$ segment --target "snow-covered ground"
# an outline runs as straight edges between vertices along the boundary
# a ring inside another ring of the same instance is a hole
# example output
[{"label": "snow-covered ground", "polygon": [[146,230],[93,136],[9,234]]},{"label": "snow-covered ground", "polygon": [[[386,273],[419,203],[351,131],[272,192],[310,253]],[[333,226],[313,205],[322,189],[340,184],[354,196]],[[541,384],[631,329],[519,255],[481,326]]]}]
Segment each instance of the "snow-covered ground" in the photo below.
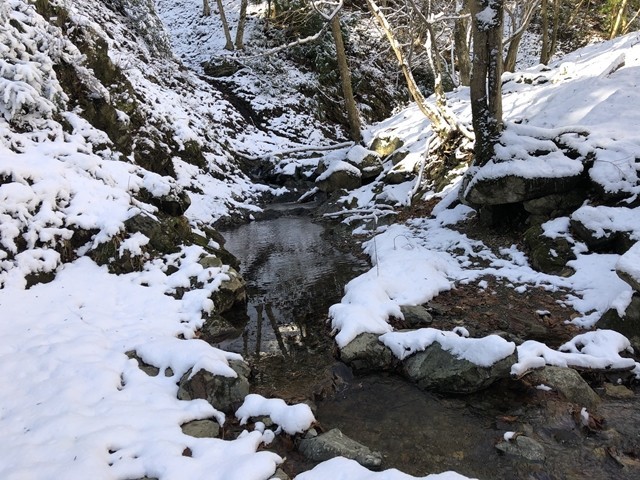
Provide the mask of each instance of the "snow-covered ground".
[{"label": "snow-covered ground", "polygon": [[[213,418],[223,425],[226,416],[204,400],[178,401],[177,380],[190,369],[205,369],[217,375],[236,376],[228,363],[239,355],[218,350],[194,337],[204,313],[215,308],[208,296],[227,276],[228,266],[206,268],[198,263],[203,249],[192,245],[162,259],[146,259],[142,253],[147,237],[133,234],[119,244],[145,265],[140,271],[116,276],[83,255],[70,263],[55,249],[81,229],[92,232],[85,249],[111,240],[123,231],[123,222],[139,213],[154,215],[156,208],[134,198],[142,188],[158,195],[185,188],[193,201],[187,215],[194,226],[211,223],[237,208],[256,209],[251,203],[264,188],[256,186],[234,167],[231,156],[238,151],[250,157],[297,146],[302,143],[246,124],[215,89],[169,60],[150,62],[152,47],[128,39],[122,18],[95,1],[75,2],[69,7],[75,22],[90,27],[108,43],[113,61],[122,64],[153,120],[170,126],[176,144],[194,140],[207,145],[205,169],[174,159],[177,180],[148,171],[120,156],[101,133],[72,110],[52,68],[58,62],[82,62],[79,50],[24,0],[6,0],[0,3],[0,316],[0,475],[2,479],[129,479],[147,476],[168,479],[264,480],[271,477],[283,458],[262,448],[273,440],[274,432],[259,427],[233,440],[196,438],[183,434],[179,425],[195,419]],[[390,227],[366,245],[378,267],[350,283],[344,301],[330,312],[341,346],[363,330],[389,334],[388,316],[399,312],[399,305],[426,302],[458,281],[474,282],[484,275],[501,276],[521,288],[533,285],[570,288],[575,294],[566,301],[582,314],[581,325],[592,325],[606,308],[625,308],[632,290],[614,274],[618,255],[584,255],[576,242],[575,274],[567,279],[541,274],[529,268],[525,255],[513,248],[496,253],[448,227],[472,213],[467,207],[445,208],[456,193],[452,188],[433,217]],[[508,122],[522,117],[538,129],[580,124],[591,132],[581,146],[595,149],[600,166],[593,172],[599,182],[631,195],[637,194],[638,127],[637,94],[638,40],[634,35],[576,53],[546,73],[539,68],[526,75],[548,77],[547,85],[509,84],[513,89],[504,96]],[[209,26],[216,16],[185,25],[186,18],[199,18],[200,0],[157,1],[179,57],[198,69],[201,49],[186,46],[193,38],[185,29],[197,29],[197,38],[220,53],[220,31]],[[627,343],[618,336],[605,334],[573,340],[561,354],[530,343],[519,362],[618,365]],[[286,433],[304,430],[314,421],[307,406],[286,406],[281,401],[250,396],[235,414],[243,422],[248,416],[269,415]],[[346,459],[333,459],[298,477],[305,480],[346,479],[408,480],[414,478],[394,470],[373,473]],[[431,130],[414,108],[366,131],[367,139],[388,128],[400,133],[417,158]],[[486,355],[473,350],[476,343],[448,336],[452,349],[480,362],[490,362],[508,351],[507,341],[478,341]],[[272,119],[276,132],[297,123],[309,143],[327,144],[327,139],[311,117]],[[424,348],[434,335],[417,338],[386,337],[389,343]],[[165,374],[149,377],[126,353],[132,351]],[[452,96],[453,108],[468,120],[465,90]],[[189,285],[194,278],[204,285],[177,299],[167,295]],[[33,274],[55,274],[54,280],[26,288]],[[387,195],[405,199],[411,184],[387,189]],[[610,74],[607,68],[624,52],[626,66]],[[465,478],[449,472],[422,478],[448,480]],[[106,95],[104,87],[85,71],[97,95]],[[630,263],[638,255],[630,255],[620,263],[626,270],[637,271]],[[172,74],[185,89],[182,94],[170,88]],[[357,194],[365,208],[372,195],[364,189]],[[238,3],[226,4],[231,22]],[[490,263],[490,267],[477,267],[477,259]],[[566,234],[557,224],[551,230]]]}]

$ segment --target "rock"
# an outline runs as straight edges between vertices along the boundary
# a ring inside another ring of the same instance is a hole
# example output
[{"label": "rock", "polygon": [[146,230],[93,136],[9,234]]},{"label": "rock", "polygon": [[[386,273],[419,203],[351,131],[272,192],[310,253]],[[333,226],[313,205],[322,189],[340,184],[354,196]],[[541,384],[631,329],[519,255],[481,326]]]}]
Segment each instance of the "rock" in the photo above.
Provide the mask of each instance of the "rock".
[{"label": "rock", "polygon": [[544,384],[552,388],[560,393],[569,401],[588,408],[594,408],[601,402],[600,398],[580,375],[578,372],[570,368],[566,368],[551,366],[547,366],[541,369],[533,371],[526,376],[526,381],[532,385]]},{"label": "rock", "polygon": [[371,144],[370,149],[375,152],[381,157],[383,158],[388,156],[403,146],[404,142],[400,139],[396,137],[385,136],[381,137],[376,137]]},{"label": "rock", "polygon": [[184,434],[187,435],[198,438],[215,438],[219,436],[220,426],[216,421],[206,419],[204,420],[195,420],[181,425],[181,428]]},{"label": "rock", "polygon": [[205,399],[215,408],[224,412],[231,412],[235,406],[241,404],[249,393],[249,385],[248,378],[250,370],[247,364],[241,361],[230,361],[229,365],[237,374],[236,378],[215,375],[204,370],[198,371],[193,377],[189,378],[191,374],[191,369],[185,373],[178,383],[179,388],[178,393],[179,400]]},{"label": "rock", "polygon": [[633,391],[623,385],[616,385],[609,383],[605,383],[604,386],[606,395],[612,398],[619,399],[624,399],[633,398],[635,394]]},{"label": "rock", "polygon": [[505,358],[490,367],[480,367],[467,360],[458,358],[441,348],[440,344],[434,342],[425,350],[408,357],[403,363],[403,371],[405,375],[422,389],[448,393],[471,393],[484,389],[496,381],[503,378],[509,378],[511,366],[517,361],[516,352]]},{"label": "rock", "polygon": [[597,327],[601,329],[607,329],[616,331],[628,338],[632,346],[636,352],[640,352],[640,293],[635,293],[632,297],[631,301],[625,312],[623,317],[620,316],[615,308],[608,310],[597,323]]},{"label": "rock", "polygon": [[545,236],[542,227],[538,225],[528,229],[524,235],[524,242],[528,249],[528,255],[533,268],[541,272],[555,275],[564,273],[568,271],[567,262],[576,258],[573,252],[571,244],[564,238],[559,237],[554,239]]},{"label": "rock", "polygon": [[363,183],[367,183],[373,181],[384,169],[380,156],[375,151],[368,150],[360,145],[356,145],[350,149],[347,155],[346,161],[357,168],[361,173],[361,178]]},{"label": "rock", "polygon": [[152,365],[146,363],[139,357],[135,351],[127,351],[125,354],[131,359],[135,359],[138,364],[138,368],[144,372],[148,375],[154,377],[159,374],[159,368]]},{"label": "rock", "polygon": [[428,326],[432,324],[433,320],[432,316],[429,312],[425,307],[421,305],[415,306],[401,306],[401,311],[404,317],[404,321],[408,328],[420,328]]},{"label": "rock", "polygon": [[221,58],[219,57],[215,57],[207,61],[202,63],[203,70],[206,75],[217,78],[220,77],[227,77],[236,73],[241,67],[238,63],[225,57]]},{"label": "rock", "polygon": [[391,185],[400,184],[410,180],[415,177],[415,173],[411,170],[406,170],[401,162],[395,166],[390,170],[386,174],[383,179],[384,182]]},{"label": "rock", "polygon": [[351,190],[358,188],[362,185],[362,180],[360,170],[345,162],[338,162],[349,166],[351,168],[342,168],[338,165],[334,168],[330,168],[319,176],[315,182],[318,189],[323,192],[330,193],[340,190],[340,189]]},{"label": "rock", "polygon": [[223,317],[215,313],[208,316],[200,330],[201,335],[200,338],[211,344],[217,343],[229,339],[239,337],[242,333],[243,328],[235,326]]},{"label": "rock", "polygon": [[125,221],[125,225],[127,232],[140,232],[149,238],[149,246],[161,253],[176,253],[179,249],[179,245],[183,244],[191,236],[192,231],[188,221],[185,216],[175,217],[158,215],[154,218],[146,214],[139,214]]},{"label": "rock", "polygon": [[591,206],[582,206],[571,215],[571,228],[574,235],[587,244],[590,250],[603,251],[612,251],[619,254],[623,254],[629,250],[640,236],[640,229],[635,228],[636,220],[640,210],[625,207]]},{"label": "rock", "polygon": [[550,218],[561,216],[572,212],[584,202],[586,195],[583,191],[577,190],[570,190],[572,191],[552,194],[528,200],[523,202],[523,206],[526,211],[533,215],[541,215]]},{"label": "rock", "polygon": [[[522,202],[574,189],[582,179],[582,174],[572,176],[553,178],[527,178],[511,175],[507,175],[499,178],[475,179],[466,176],[460,192],[460,200],[464,203],[469,203],[477,205],[496,205]],[[467,187],[470,182],[471,186]]]},{"label": "rock", "polygon": [[543,446],[536,441],[523,435],[520,435],[510,441],[502,441],[496,445],[496,449],[508,454],[520,457],[535,462],[543,461],[545,458],[545,452]]},{"label": "rock", "polygon": [[183,191],[178,192],[172,192],[166,195],[159,197],[151,197],[151,203],[157,207],[161,211],[171,216],[178,217],[184,214],[191,204],[191,200],[187,193]]},{"label": "rock", "polygon": [[393,366],[395,357],[389,348],[382,344],[378,339],[378,335],[370,333],[362,333],[340,350],[340,354],[341,360],[352,367],[355,371],[390,370]]},{"label": "rock", "polygon": [[218,290],[213,293],[211,297],[214,303],[217,314],[223,313],[231,309],[236,304],[241,304],[246,302],[246,283],[240,274],[232,267],[226,272],[230,279],[222,282]]},{"label": "rock", "polygon": [[389,158],[389,159],[394,166],[398,164],[408,156],[410,152],[406,150],[401,150],[394,152]]},{"label": "rock", "polygon": [[339,429],[333,429],[325,433],[312,438],[300,440],[298,448],[301,453],[310,460],[317,461],[323,461],[340,456],[356,461],[365,467],[373,469],[379,469],[382,463],[382,455],[369,449],[369,448],[344,435]]}]

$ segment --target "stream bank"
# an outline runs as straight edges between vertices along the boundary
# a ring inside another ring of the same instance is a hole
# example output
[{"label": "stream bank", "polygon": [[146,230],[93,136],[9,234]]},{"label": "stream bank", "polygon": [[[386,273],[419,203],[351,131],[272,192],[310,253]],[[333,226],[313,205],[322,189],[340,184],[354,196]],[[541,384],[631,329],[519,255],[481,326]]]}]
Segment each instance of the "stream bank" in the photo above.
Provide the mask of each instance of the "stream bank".
[{"label": "stream bank", "polygon": [[[640,472],[638,458],[640,443],[636,428],[640,423],[640,403],[635,395],[626,399],[613,397],[609,387],[618,381],[612,375],[589,378],[603,402],[592,412],[595,424],[583,425],[580,406],[557,393],[538,388],[525,380],[503,380],[480,392],[468,395],[440,395],[422,391],[409,382],[392,374],[377,373],[354,376],[349,368],[337,360],[337,352],[326,320],[328,307],[341,299],[345,283],[369,268],[367,262],[350,253],[337,249],[334,242],[339,239],[330,226],[313,222],[313,208],[300,209],[300,205],[277,205],[264,219],[226,231],[226,248],[241,260],[241,271],[247,281],[248,305],[226,316],[236,325],[242,326],[242,335],[215,345],[242,354],[252,367],[251,390],[264,396],[282,398],[289,402],[307,402],[313,404],[320,434],[338,427],[345,435],[383,454],[382,469],[393,468],[418,476],[450,470],[475,478],[486,479],[634,479]],[[282,468],[291,478],[318,463],[307,459],[297,450],[297,439],[279,434],[268,448],[287,458]],[[506,432],[533,440],[526,451],[498,450]],[[442,303],[434,308],[435,324],[456,321]],[[473,295],[462,288],[457,294],[468,295],[458,307],[472,309]],[[511,317],[519,305],[508,301]],[[478,317],[476,328],[482,331],[483,319]]]}]

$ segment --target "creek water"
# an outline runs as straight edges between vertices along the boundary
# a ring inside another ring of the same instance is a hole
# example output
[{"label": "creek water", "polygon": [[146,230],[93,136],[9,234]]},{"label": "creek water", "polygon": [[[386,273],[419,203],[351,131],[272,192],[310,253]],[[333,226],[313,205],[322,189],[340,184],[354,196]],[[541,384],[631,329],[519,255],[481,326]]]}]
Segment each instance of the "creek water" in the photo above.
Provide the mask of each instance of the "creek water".
[{"label": "creek water", "polygon": [[[216,345],[222,348],[243,354],[252,366],[252,391],[268,396],[276,396],[289,401],[316,400],[316,416],[322,429],[340,428],[345,434],[384,455],[383,468],[396,468],[417,477],[452,469],[471,478],[500,479],[574,480],[587,478],[600,480],[640,478],[640,401],[606,399],[599,410],[606,419],[602,431],[588,431],[579,424],[579,409],[553,394],[507,380],[477,394],[462,396],[441,396],[422,391],[398,376],[379,374],[353,377],[336,359],[336,352],[326,319],[329,306],[340,301],[345,283],[369,268],[366,262],[350,253],[336,248],[336,237],[327,226],[314,223],[310,215],[291,215],[293,206],[280,205],[278,218],[253,222],[225,232],[226,248],[240,259],[242,273],[248,285],[248,307],[235,312],[232,321],[244,326],[242,335]],[[545,460],[535,462],[498,452],[495,447],[507,430],[533,437],[545,448]],[[292,476],[314,465],[296,452],[293,444],[277,443],[272,447],[288,459],[284,468]]]}]

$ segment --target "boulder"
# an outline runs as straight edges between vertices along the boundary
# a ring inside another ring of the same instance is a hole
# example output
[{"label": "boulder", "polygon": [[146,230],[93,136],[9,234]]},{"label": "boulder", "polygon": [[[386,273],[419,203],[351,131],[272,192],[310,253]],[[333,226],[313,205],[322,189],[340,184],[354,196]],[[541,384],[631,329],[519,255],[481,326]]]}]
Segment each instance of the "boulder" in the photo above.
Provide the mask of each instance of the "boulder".
[{"label": "boulder", "polygon": [[342,361],[350,366],[356,371],[362,372],[367,371],[371,371],[390,370],[393,366],[395,357],[389,348],[382,344],[378,339],[378,335],[370,333],[362,333],[340,350],[340,356]]},{"label": "boulder", "polygon": [[379,469],[382,463],[382,455],[369,449],[369,448],[344,435],[339,429],[333,429],[325,433],[311,438],[304,438],[299,442],[298,449],[304,456],[311,460],[320,462],[339,456],[354,460],[361,464],[362,466],[373,469]]},{"label": "boulder", "polygon": [[572,176],[553,178],[528,178],[512,175],[508,175],[497,178],[489,178],[475,179],[471,177],[465,177],[465,182],[460,191],[460,200],[464,203],[479,205],[496,205],[522,202],[574,189],[582,181],[582,174]]},{"label": "boulder", "polygon": [[181,425],[181,428],[184,434],[197,438],[214,438],[218,437],[220,430],[219,424],[213,420],[206,419],[204,420],[195,420]]},{"label": "boulder", "polygon": [[379,137],[376,137],[369,148],[383,158],[388,156],[403,146],[404,142],[400,139],[396,137],[387,136],[383,136]]},{"label": "boulder", "polygon": [[405,325],[409,328],[419,328],[426,327],[432,324],[433,318],[425,306],[419,305],[415,306],[401,306],[401,311],[403,315]]},{"label": "boulder", "polygon": [[384,169],[380,156],[375,151],[368,150],[360,145],[356,145],[351,148],[347,154],[346,161],[357,168],[361,173],[361,178],[363,183],[367,183],[373,181]]},{"label": "boulder", "polygon": [[343,189],[348,190],[359,188],[362,184],[362,175],[359,169],[346,162],[339,162],[333,164],[317,178],[315,182],[318,189],[323,192],[330,193]]},{"label": "boulder", "polygon": [[213,374],[205,370],[199,370],[196,374],[189,378],[192,372],[191,369],[185,373],[178,383],[178,398],[182,400],[205,399],[215,408],[224,412],[230,412],[237,406],[243,402],[245,397],[249,394],[249,385],[248,378],[250,370],[247,364],[241,361],[230,361],[229,365],[236,373],[238,377],[226,377]]},{"label": "boulder", "polygon": [[523,458],[530,461],[539,462],[543,461],[545,458],[545,454],[544,447],[536,441],[523,435],[520,435],[509,441],[505,440],[500,442],[496,445],[496,449],[508,454]]},{"label": "boulder", "polygon": [[402,163],[399,163],[386,173],[383,179],[384,182],[391,185],[401,184],[414,178],[417,175],[411,170],[407,170]]},{"label": "boulder", "polygon": [[489,367],[481,367],[465,359],[458,358],[449,352],[442,349],[439,343],[435,342],[423,351],[418,352],[403,361],[403,372],[405,376],[414,382],[422,389],[448,393],[472,393],[483,389],[500,379],[509,378],[511,366],[518,360],[515,352],[511,355],[501,360]]},{"label": "boulder", "polygon": [[623,254],[629,250],[640,237],[640,228],[636,227],[636,219],[640,210],[625,207],[589,206],[582,206],[571,215],[571,229],[575,236],[587,244],[590,250],[601,251],[612,251],[619,254]]},{"label": "boulder", "polygon": [[532,371],[525,377],[526,381],[532,385],[538,385],[543,384],[548,386],[559,392],[569,401],[588,408],[594,408],[601,402],[600,398],[597,394],[580,375],[578,372],[570,368],[557,367],[553,366],[547,366],[541,369]]},{"label": "boulder", "polygon": [[626,399],[633,398],[635,395],[633,391],[623,385],[616,385],[609,383],[605,383],[604,386],[605,391],[605,395],[612,398],[619,399]]},{"label": "boulder", "polygon": [[234,269],[230,267],[226,273],[229,277],[229,279],[222,282],[218,290],[214,292],[211,297],[214,303],[215,307],[217,313],[222,313],[228,311],[236,304],[241,304],[246,302],[246,283],[241,275]]},{"label": "boulder", "polygon": [[608,310],[597,323],[597,327],[601,329],[607,329],[616,331],[628,338],[635,352],[640,352],[640,293],[635,293],[632,297],[631,301],[624,312],[624,316],[620,316],[615,308]]},{"label": "boulder", "polygon": [[572,190],[568,192],[557,193],[536,198],[522,202],[524,208],[529,214],[544,216],[549,218],[553,218],[571,213],[583,203],[586,195],[583,191],[577,190]]},{"label": "boulder", "polygon": [[200,330],[200,338],[209,343],[214,344],[229,339],[239,337],[242,333],[243,328],[234,325],[223,317],[215,313],[208,316]]},{"label": "boulder", "polygon": [[236,62],[228,57],[214,57],[209,60],[202,63],[202,67],[205,74],[215,78],[232,76],[234,74],[241,68],[240,64]]},{"label": "boulder", "polygon": [[544,273],[556,275],[568,272],[567,262],[576,258],[572,249],[572,245],[568,242],[566,238],[559,237],[554,239],[545,236],[541,226],[537,225],[528,229],[524,235],[524,242],[527,247],[529,259],[532,267],[536,270]]},{"label": "boulder", "polygon": [[184,214],[191,204],[191,200],[187,193],[183,191],[178,192],[174,192],[158,197],[151,197],[150,199],[151,203],[157,207],[161,211],[171,216],[178,217]]}]

